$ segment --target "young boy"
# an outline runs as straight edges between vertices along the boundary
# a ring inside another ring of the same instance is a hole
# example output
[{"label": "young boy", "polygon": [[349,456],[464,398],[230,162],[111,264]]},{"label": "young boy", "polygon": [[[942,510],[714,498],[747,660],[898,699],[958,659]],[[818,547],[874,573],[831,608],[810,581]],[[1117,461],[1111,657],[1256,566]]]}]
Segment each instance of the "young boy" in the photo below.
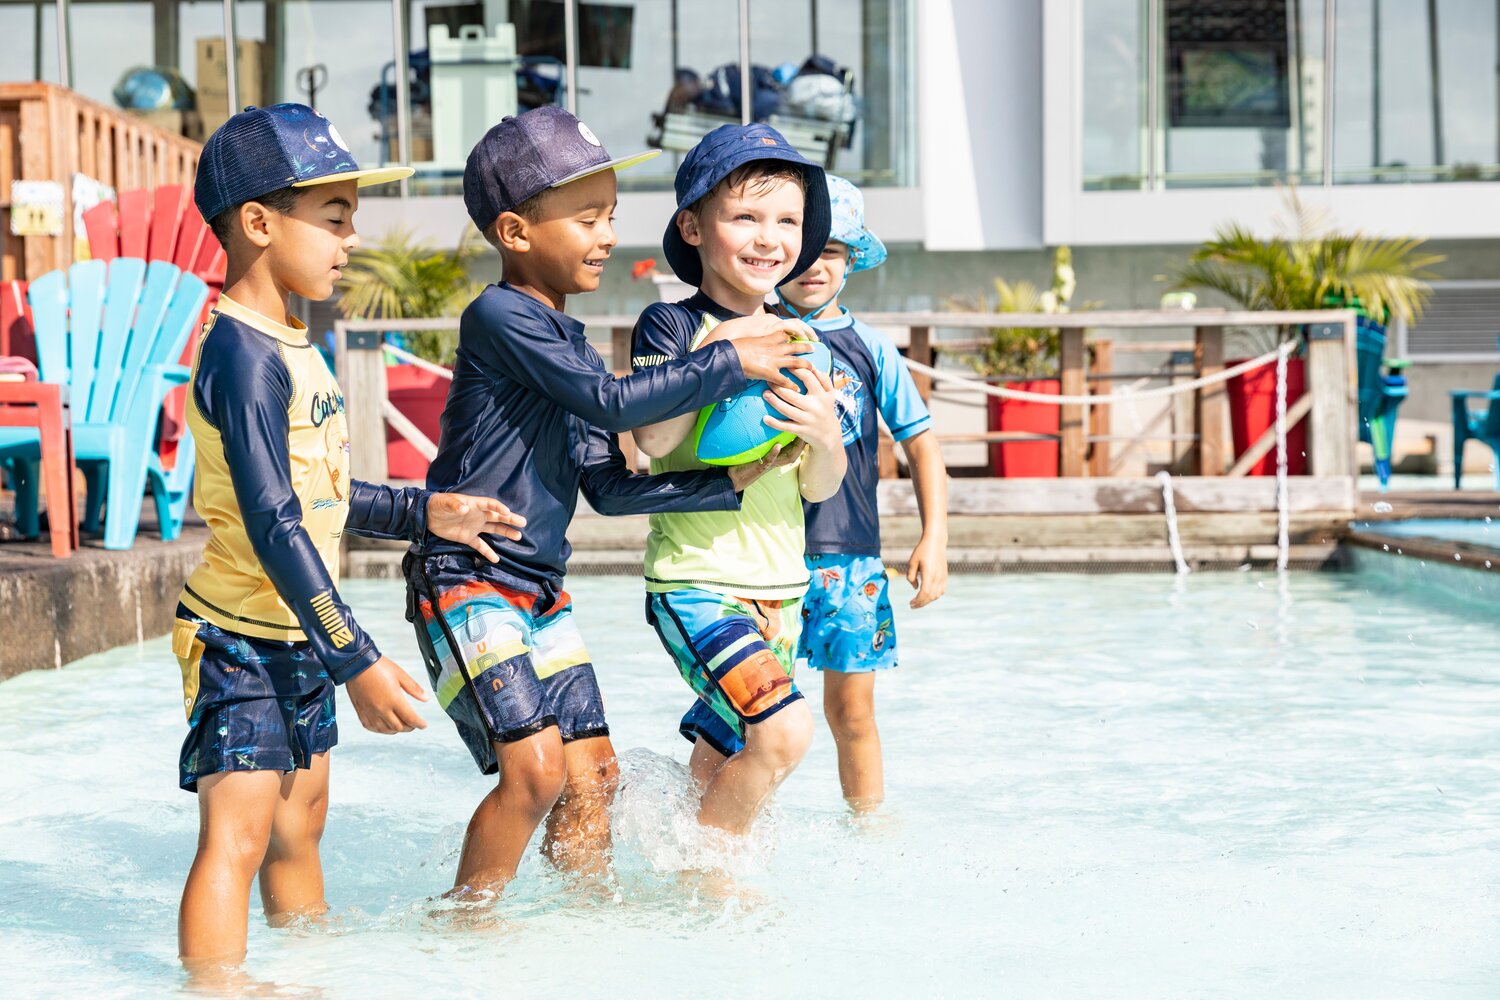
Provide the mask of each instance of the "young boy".
[{"label": "young boy", "polygon": [[[810,713],[792,679],[800,601],[809,580],[804,560],[803,503],[824,501],[836,493],[847,463],[828,377],[811,370],[803,392],[778,386],[766,396],[782,418],[767,417],[767,425],[800,437],[800,462],[773,471],[747,489],[738,512],[658,514],[652,517],[645,562],[647,617],[698,699],[681,722],[681,733],[693,743],[692,773],[703,790],[699,822],[739,834],[747,831],[765,800],[805,754],[813,733]],[[774,128],[755,125],[718,127],[689,152],[675,177],[678,206],[664,236],[664,253],[677,276],[700,290],[684,302],[649,306],[634,328],[633,364],[646,372],[714,341],[735,317],[764,313],[766,295],[812,267],[829,237],[829,204],[824,172],[797,153]],[[688,437],[693,414],[637,430],[637,441],[653,458],[652,472],[703,468]]]},{"label": "young boy", "polygon": [[606,515],[665,510],[735,510],[742,490],[781,459],[776,456],[743,468],[646,477],[627,470],[611,432],[685,413],[742,390],[750,377],[790,382],[779,369],[808,365],[785,331],[789,322],[772,316],[737,326],[741,338],[631,377],[614,378],[585,338],[582,324],[562,313],[568,296],[594,291],[616,239],[610,222],[616,199],[615,171],[654,154],[612,160],[587,127],[561,108],[543,107],[495,125],[471,152],[464,176],[464,198],[474,224],[501,253],[504,280],[485,289],[463,314],[453,381],[443,413],[438,453],[429,470],[428,487],[505,497],[528,519],[524,540],[495,544],[500,560],[492,566],[477,561],[461,547],[428,536],[419,538],[407,560],[409,610],[435,691],[482,772],[500,777],[469,823],[454,887],[458,896],[488,897],[511,879],[533,831],[547,819],[546,852],[559,867],[588,873],[603,865],[609,841],[607,807],[617,773],[599,688],[563,585],[569,547],[565,537],[581,486],[593,509]]},{"label": "young boy", "polygon": [[179,931],[180,956],[193,967],[237,962],[245,951],[249,890],[258,869],[265,912],[274,924],[326,910],[318,849],[326,810],[330,749],[337,743],[334,684],[345,684],[362,724],[379,733],[396,733],[426,726],[405,697],[425,698],[416,682],[377,650],[336,593],[341,531],[395,538],[426,530],[487,552],[480,530],[512,535],[520,522],[498,501],[376,486],[350,479],[343,399],[334,377],[287,306],[290,293],[315,301],[327,298],[358,241],[352,222],[360,187],[401,178],[406,169],[360,170],[331,123],[307,106],[285,104],[236,114],[210,137],[199,161],[194,200],[228,253],[226,284],[197,351],[186,412],[197,441],[194,505],[211,530],[203,559],[182,590],[171,642],[182,671],[189,730],[180,758],[180,785],[199,794],[200,828],[197,853],[183,891]]},{"label": "young boy", "polygon": [[892,340],[856,320],[838,301],[850,274],[879,266],[886,258],[885,245],[865,227],[863,196],[844,178],[828,176],[833,218],[832,235],[816,265],[778,291],[784,303],[799,317],[809,321],[832,354],[836,380],[843,382],[836,401],[849,470],[836,497],[807,508],[807,563],[811,574],[798,659],[825,673],[824,712],[836,742],[841,785],[846,800],[857,813],[873,809],[883,799],[883,769],[879,737],[874,718],[875,673],[897,665],[896,639],[881,546],[876,500],[879,444],[876,411],[905,451],[911,468],[924,531],[907,564],[906,578],[917,591],[909,606],[922,608],[944,594],[947,575],[946,472],[939,445],[930,430],[931,418]]}]

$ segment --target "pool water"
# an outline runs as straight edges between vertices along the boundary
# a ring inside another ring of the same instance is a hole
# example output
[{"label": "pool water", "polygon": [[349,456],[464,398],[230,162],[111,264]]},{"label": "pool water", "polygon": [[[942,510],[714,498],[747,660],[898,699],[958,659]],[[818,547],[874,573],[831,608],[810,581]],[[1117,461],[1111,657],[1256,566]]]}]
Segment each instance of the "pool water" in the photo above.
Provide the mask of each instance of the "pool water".
[{"label": "pool water", "polygon": [[[889,803],[873,822],[846,818],[826,729],[720,881],[691,873],[702,855],[675,725],[687,692],[642,619],[638,579],[581,577],[572,583],[581,626],[597,660],[626,779],[616,806],[616,875],[603,890],[569,886],[531,854],[486,928],[457,927],[432,901],[450,885],[464,823],[487,787],[438,710],[426,705],[429,730],[400,738],[366,734],[345,709],[324,856],[333,920],[320,930],[271,931],[253,919],[246,972],[271,996],[362,997],[956,996],[1493,997],[1500,973],[1500,618],[1486,602],[1416,600],[1397,578],[1375,574],[1246,574],[955,577],[944,601],[919,613],[897,605],[903,667],[878,685]],[[178,671],[163,638],[0,684],[0,962],[7,997],[157,997],[179,990],[174,911],[196,832],[196,800],[175,788],[176,753],[183,734]],[[396,584],[354,581],[345,593],[382,648],[412,669],[418,664]],[[821,687],[816,675],[801,678],[815,707]]]}]

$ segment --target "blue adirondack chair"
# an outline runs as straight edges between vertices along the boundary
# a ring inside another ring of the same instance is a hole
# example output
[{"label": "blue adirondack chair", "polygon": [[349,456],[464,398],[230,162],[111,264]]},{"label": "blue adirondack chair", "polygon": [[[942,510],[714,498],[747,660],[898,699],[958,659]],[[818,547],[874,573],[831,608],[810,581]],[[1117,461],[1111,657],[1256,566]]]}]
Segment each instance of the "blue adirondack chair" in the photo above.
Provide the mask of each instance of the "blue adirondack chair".
[{"label": "blue adirondack chair", "polygon": [[[164,261],[118,258],[110,262],[86,261],[36,279],[29,289],[42,380],[69,384],[75,457],[88,485],[83,530],[98,532],[102,506],[106,549],[128,549],[136,537],[143,493],[149,482],[156,505],[162,538],[169,541],[179,534],[189,497],[195,450],[190,434],[183,434],[172,469],[164,469],[156,448],[158,421],[165,395],[174,386],[186,383],[191,373],[177,362],[209,293],[204,281]],[[35,430],[0,427],[0,462],[6,463],[17,489],[17,515],[22,534],[37,535],[36,494],[40,448]]]},{"label": "blue adirondack chair", "polygon": [[1399,363],[1386,361],[1384,357],[1386,339],[1384,326],[1367,316],[1361,315],[1357,319],[1357,350],[1359,427],[1360,440],[1371,444],[1374,454],[1374,465],[1381,493],[1388,490],[1391,471],[1391,456],[1398,408],[1407,396],[1407,379],[1399,372]]},{"label": "blue adirondack chair", "polygon": [[[1500,493],[1500,374],[1497,373],[1491,390],[1487,392],[1475,390],[1450,390],[1454,439],[1454,489],[1460,489],[1465,441],[1472,438],[1485,443],[1493,451],[1496,482],[1496,491]],[[1488,401],[1487,407],[1471,409],[1470,400]]]}]

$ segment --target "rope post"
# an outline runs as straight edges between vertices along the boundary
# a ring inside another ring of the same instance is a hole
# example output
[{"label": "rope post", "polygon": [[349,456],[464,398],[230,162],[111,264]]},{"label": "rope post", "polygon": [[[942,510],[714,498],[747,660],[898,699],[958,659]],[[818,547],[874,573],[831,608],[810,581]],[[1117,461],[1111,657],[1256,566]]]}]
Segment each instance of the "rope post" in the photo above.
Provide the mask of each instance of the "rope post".
[{"label": "rope post", "polygon": [[1358,409],[1356,370],[1352,362],[1355,339],[1355,321],[1353,312],[1348,312],[1345,318],[1307,324],[1307,385],[1313,399],[1309,431],[1309,469],[1314,476],[1358,476],[1355,419]]},{"label": "rope post", "polygon": [[[1198,474],[1204,476],[1222,476],[1229,463],[1233,448],[1229,444],[1230,431],[1229,410],[1226,383],[1217,383],[1199,388],[1195,395],[1195,420],[1198,439]],[[1220,327],[1198,327],[1195,331],[1195,366],[1199,377],[1215,375],[1224,369],[1224,330]]]},{"label": "rope post", "polygon": [[[1064,403],[1060,408],[1061,453],[1060,458],[1060,475],[1065,478],[1083,477],[1086,445],[1083,418],[1084,407],[1076,403]],[[1061,393],[1064,397],[1081,396],[1086,392],[1084,331],[1078,327],[1061,330],[1060,342]]]},{"label": "rope post", "polygon": [[[927,326],[912,326],[909,331],[908,359],[929,367],[933,366],[933,354],[931,334],[931,328]],[[913,371],[913,380],[924,403],[930,402],[932,379],[928,374]]]},{"label": "rope post", "polygon": [[[611,369],[616,376],[628,376],[632,371],[630,359],[632,339],[632,327],[617,326],[611,328]],[[623,432],[618,435],[618,443],[628,468],[635,469],[639,458],[639,451],[631,432]]]},{"label": "rope post", "polygon": [[[1111,453],[1110,441],[1104,439],[1110,435],[1112,423],[1112,410],[1106,405],[1090,407],[1090,421],[1089,434],[1093,440],[1089,446],[1089,476],[1096,478],[1108,478],[1110,469]],[[1090,372],[1096,375],[1108,375],[1113,373],[1113,341],[1094,341]],[[1096,382],[1094,387],[1096,392],[1101,383]],[[1110,383],[1104,382],[1107,394]]]},{"label": "rope post", "polygon": [[345,400],[345,412],[349,435],[351,476],[365,481],[384,482],[388,475],[384,410],[387,397],[382,333],[370,331],[348,331],[340,320],[335,325],[335,344],[337,375]]}]

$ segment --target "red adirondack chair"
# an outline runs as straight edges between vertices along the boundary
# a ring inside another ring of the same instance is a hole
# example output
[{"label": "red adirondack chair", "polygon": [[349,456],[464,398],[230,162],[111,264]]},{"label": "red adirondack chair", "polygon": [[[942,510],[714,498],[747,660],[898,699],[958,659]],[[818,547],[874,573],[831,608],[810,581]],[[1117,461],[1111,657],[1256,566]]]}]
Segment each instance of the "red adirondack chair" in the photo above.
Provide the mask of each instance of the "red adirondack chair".
[{"label": "red adirondack chair", "polygon": [[[196,209],[190,186],[164,185],[152,191],[138,190],[119,193],[117,208],[114,202],[103,202],[83,214],[91,258],[108,261],[120,256],[167,261],[202,279],[209,287],[209,297],[203,311],[205,320],[223,287],[226,259],[220,244]],[[176,443],[183,431],[186,386],[172,390],[164,404],[160,448],[164,468],[171,468],[175,458]],[[199,337],[196,330],[186,345],[180,363],[190,367]]]}]

